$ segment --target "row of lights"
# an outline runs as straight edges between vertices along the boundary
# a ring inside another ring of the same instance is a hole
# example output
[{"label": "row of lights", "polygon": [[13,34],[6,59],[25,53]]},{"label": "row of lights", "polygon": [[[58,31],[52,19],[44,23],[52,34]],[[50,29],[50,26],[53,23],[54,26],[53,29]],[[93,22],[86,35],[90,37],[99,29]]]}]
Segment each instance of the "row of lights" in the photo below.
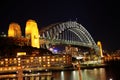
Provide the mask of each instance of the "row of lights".
[{"label": "row of lights", "polygon": [[15,71],[19,68],[15,67],[0,67],[0,71],[12,71],[10,70],[14,71],[13,70]]},{"label": "row of lights", "polygon": [[26,65],[26,67],[30,65],[28,64],[38,64],[39,67],[39,64],[42,64],[43,67],[49,67],[52,65],[49,63],[54,63],[55,61],[55,63],[59,62],[63,62],[63,64],[67,64],[65,63],[70,60],[69,56],[66,56],[64,55],[60,57],[58,55],[57,57],[51,56],[45,56],[31,57],[27,58],[29,57],[25,57],[25,59],[23,58],[17,57],[19,58],[6,58],[1,60],[0,62],[0,66],[2,67],[15,66],[21,66]]}]

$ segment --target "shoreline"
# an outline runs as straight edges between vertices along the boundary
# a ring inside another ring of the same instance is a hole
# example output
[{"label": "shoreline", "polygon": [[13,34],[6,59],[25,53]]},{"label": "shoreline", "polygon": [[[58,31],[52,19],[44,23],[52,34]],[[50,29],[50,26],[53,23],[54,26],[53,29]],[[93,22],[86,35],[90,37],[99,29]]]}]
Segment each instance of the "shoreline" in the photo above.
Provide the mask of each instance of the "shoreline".
[{"label": "shoreline", "polygon": [[[78,70],[80,68],[71,66],[70,66],[68,67],[56,67],[44,68],[36,70],[33,70],[33,72],[38,71],[42,72],[41,71],[47,72],[52,71],[63,71],[74,70]],[[81,70],[85,69],[89,69],[100,68],[105,68],[105,67],[110,65],[102,64],[97,65],[99,64],[96,65],[96,64],[92,65],[88,65],[84,66],[86,65],[81,65],[80,67]],[[10,71],[6,71],[4,72],[0,72],[0,74],[6,73],[4,74],[9,73],[16,73],[16,71],[12,71],[8,72]],[[23,73],[26,72],[30,73],[28,72],[30,71],[25,71],[27,70],[23,71]]]},{"label": "shoreline", "polygon": [[[57,67],[55,68],[49,68],[48,71],[50,70],[51,71],[61,71],[74,70],[78,70],[78,67],[74,68],[75,67]],[[81,70],[85,69],[89,69],[100,68],[104,68],[108,66],[109,65],[103,64],[99,65],[94,65],[82,66],[80,68]]]}]

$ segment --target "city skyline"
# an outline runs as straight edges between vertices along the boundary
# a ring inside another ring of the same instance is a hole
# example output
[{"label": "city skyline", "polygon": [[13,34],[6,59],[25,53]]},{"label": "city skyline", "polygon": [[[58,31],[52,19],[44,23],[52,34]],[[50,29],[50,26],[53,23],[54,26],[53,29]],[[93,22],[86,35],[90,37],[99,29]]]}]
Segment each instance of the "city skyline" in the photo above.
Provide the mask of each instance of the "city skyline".
[{"label": "city skyline", "polygon": [[103,48],[104,49],[115,50],[119,49],[119,43],[120,37],[116,38],[116,34],[117,36],[119,31],[118,26],[119,26],[117,22],[112,21],[113,17],[112,11],[114,8],[110,5],[112,5],[112,1],[106,2],[108,1],[93,1],[95,0],[89,1],[61,1],[41,1],[37,0],[33,1],[29,0],[30,1],[25,0],[27,1],[13,1],[15,2],[9,1],[4,2],[6,1],[0,3],[0,11],[1,9],[0,18],[0,32],[5,32],[7,35],[8,28],[10,23],[13,22],[20,24],[23,33],[26,25],[26,21],[29,19],[32,19],[36,21],[38,25],[39,30],[40,29],[51,24],[53,24],[59,22],[68,21],[73,20],[71,21],[76,21],[85,27],[91,35],[95,41],[95,42],[100,41],[102,42]]}]

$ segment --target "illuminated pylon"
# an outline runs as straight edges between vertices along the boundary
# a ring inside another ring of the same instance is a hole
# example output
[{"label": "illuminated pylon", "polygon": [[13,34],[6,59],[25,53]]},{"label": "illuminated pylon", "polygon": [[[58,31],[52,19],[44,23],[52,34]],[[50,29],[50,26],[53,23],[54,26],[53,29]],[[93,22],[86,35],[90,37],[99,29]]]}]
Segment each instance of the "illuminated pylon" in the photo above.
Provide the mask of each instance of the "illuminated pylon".
[{"label": "illuminated pylon", "polygon": [[99,48],[100,56],[103,57],[104,57],[103,54],[102,49],[102,45],[100,41],[98,41],[97,44]]},{"label": "illuminated pylon", "polygon": [[40,47],[39,43],[40,45],[39,40],[39,34],[37,24],[34,20],[28,20],[26,23],[25,33],[26,37],[26,38],[30,39],[31,43],[31,46],[34,47],[39,48]]},{"label": "illuminated pylon", "polygon": [[11,23],[9,26],[8,33],[8,37],[21,37],[21,33],[22,35],[20,25],[16,23]]}]

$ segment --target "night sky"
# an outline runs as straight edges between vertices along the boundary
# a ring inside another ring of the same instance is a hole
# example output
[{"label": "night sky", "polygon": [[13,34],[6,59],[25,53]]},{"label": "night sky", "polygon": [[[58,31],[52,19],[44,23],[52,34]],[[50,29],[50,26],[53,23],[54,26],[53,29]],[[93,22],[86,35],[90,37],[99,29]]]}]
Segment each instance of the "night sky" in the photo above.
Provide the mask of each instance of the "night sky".
[{"label": "night sky", "polygon": [[18,22],[21,27],[23,34],[24,32],[26,22],[28,19],[32,19],[36,21],[39,29],[46,26],[57,22],[70,21],[75,21],[75,20],[86,28],[96,42],[98,41],[98,40],[102,42],[103,48],[103,49],[108,50],[116,50],[120,49],[119,44],[120,39],[119,32],[119,28],[120,24],[118,20],[120,19],[114,19],[117,18],[117,11],[118,7],[117,6],[113,6],[113,4],[112,0],[47,0],[49,1],[43,0],[44,1],[40,0],[18,0],[0,0],[0,34],[3,32],[7,33],[9,25],[12,22]]}]

